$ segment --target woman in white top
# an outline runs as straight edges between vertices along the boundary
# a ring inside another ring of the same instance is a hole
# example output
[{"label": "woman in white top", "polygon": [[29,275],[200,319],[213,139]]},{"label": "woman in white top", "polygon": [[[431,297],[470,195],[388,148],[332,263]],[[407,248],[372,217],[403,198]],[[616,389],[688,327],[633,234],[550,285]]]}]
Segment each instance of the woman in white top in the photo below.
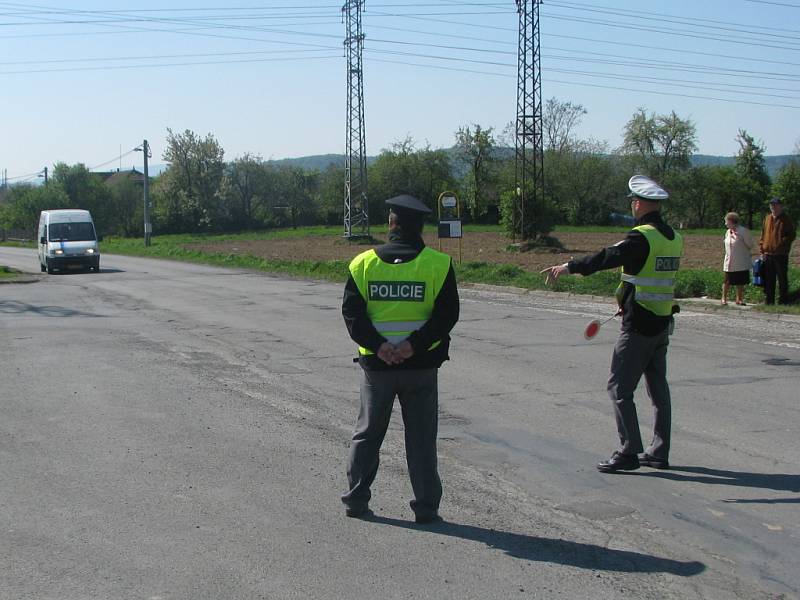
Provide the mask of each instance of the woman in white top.
[{"label": "woman in white top", "polygon": [[722,293],[722,304],[727,305],[728,292],[731,285],[736,286],[736,305],[745,305],[743,298],[744,292],[744,286],[750,283],[751,252],[753,245],[753,240],[749,230],[739,224],[739,214],[730,211],[725,218],[727,229],[724,240],[725,254],[723,269],[725,276]]}]

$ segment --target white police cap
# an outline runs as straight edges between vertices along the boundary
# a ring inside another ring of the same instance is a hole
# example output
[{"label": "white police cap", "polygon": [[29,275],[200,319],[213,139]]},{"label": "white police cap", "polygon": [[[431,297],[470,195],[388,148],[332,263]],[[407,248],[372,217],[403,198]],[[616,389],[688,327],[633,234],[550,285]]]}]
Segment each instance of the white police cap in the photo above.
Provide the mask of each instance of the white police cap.
[{"label": "white police cap", "polygon": [[630,193],[627,197],[637,197],[645,200],[654,201],[661,201],[669,198],[669,194],[657,183],[648,177],[641,175],[632,176],[628,182]]}]

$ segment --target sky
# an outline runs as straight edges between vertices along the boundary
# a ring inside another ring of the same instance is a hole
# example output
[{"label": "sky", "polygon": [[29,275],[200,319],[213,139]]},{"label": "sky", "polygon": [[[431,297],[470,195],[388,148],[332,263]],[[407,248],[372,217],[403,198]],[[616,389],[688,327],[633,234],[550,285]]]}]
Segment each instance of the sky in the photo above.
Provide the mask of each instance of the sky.
[{"label": "sky", "polygon": [[[1,117],[0,174],[6,169],[10,183],[36,179],[37,172],[58,162],[83,163],[96,170],[142,168],[142,153],[130,152],[146,138],[153,150],[152,164],[162,163],[167,129],[215,135],[230,160],[248,153],[270,159],[345,151],[346,68],[340,0],[231,0],[139,0],[135,3],[116,0],[42,0],[24,3],[0,1],[0,113]],[[542,96],[579,103],[588,111],[576,134],[608,142],[610,149],[619,146],[624,125],[638,107],[660,114],[674,112],[696,123],[700,154],[734,155],[737,150],[736,133],[742,127],[762,142],[768,155],[792,153],[800,138],[800,0],[546,0],[541,6]],[[515,2],[466,0],[366,0],[363,16],[365,108],[367,153],[373,155],[410,135],[419,146],[450,147],[459,126],[477,124],[500,131],[516,117],[517,14]]]}]

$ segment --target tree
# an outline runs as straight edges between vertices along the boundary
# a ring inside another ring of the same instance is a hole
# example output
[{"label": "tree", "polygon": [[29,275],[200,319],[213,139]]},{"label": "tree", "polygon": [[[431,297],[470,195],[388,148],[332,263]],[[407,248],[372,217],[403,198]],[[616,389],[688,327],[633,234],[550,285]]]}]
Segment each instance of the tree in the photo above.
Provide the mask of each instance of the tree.
[{"label": "tree", "polygon": [[645,172],[659,181],[670,172],[689,169],[691,156],[697,149],[696,125],[689,119],[682,119],[673,111],[669,114],[656,115],[655,113],[648,114],[644,108],[639,108],[625,126],[622,152],[631,158],[634,167]]},{"label": "tree", "polygon": [[277,169],[278,175],[277,182],[278,186],[277,195],[280,202],[280,206],[288,217],[288,223],[293,228],[303,225],[312,224],[314,217],[314,207],[312,201],[314,189],[317,182],[315,173],[309,173],[297,167],[281,167]]},{"label": "tree", "polygon": [[224,151],[218,141],[209,133],[203,139],[188,129],[178,135],[168,128],[167,146],[162,157],[170,166],[160,178],[159,185],[155,186],[154,193],[156,217],[163,231],[184,232],[223,229],[230,217],[221,192],[224,174]]},{"label": "tree", "polygon": [[142,184],[136,182],[131,177],[127,177],[110,187],[110,194],[109,205],[114,218],[105,229],[106,233],[114,233],[127,237],[143,235],[143,193]]},{"label": "tree", "polygon": [[743,189],[743,180],[732,166],[711,166],[707,165],[693,168],[688,171],[673,174],[665,181],[670,193],[670,200],[665,204],[664,211],[669,221],[681,226],[702,228],[722,225],[725,214],[732,210],[737,210],[742,199]]},{"label": "tree", "polygon": [[583,105],[565,101],[561,101],[553,97],[546,101],[543,113],[543,125],[544,147],[545,151],[554,151],[560,153],[570,150],[575,143],[574,137],[574,130],[580,123],[587,112]]},{"label": "tree", "polygon": [[486,214],[490,204],[497,206],[497,191],[492,189],[495,161],[493,153],[495,146],[495,140],[493,134],[493,128],[484,128],[476,124],[472,129],[468,126],[460,127],[455,135],[457,151],[461,158],[467,162],[469,169],[463,188],[463,194],[472,219],[477,221]]},{"label": "tree", "polygon": [[620,166],[619,160],[608,152],[607,144],[591,140],[580,141],[573,140],[571,148],[560,152],[555,150],[546,151],[544,159],[545,194],[549,202],[558,209],[560,220],[574,225],[605,224],[609,223],[610,213],[628,208],[620,205],[621,191],[625,189],[627,179]]},{"label": "tree", "polygon": [[51,182],[46,186],[20,185],[9,188],[5,202],[0,211],[0,228],[7,229],[16,229],[34,232],[38,225],[39,213],[44,210],[67,208],[74,208],[70,199],[60,184],[56,182]]},{"label": "tree", "polygon": [[117,217],[111,205],[111,191],[104,183],[101,176],[92,172],[83,164],[68,165],[62,162],[54,165],[52,178],[50,183],[59,183],[70,200],[70,208],[78,208],[88,210],[92,213],[93,219],[99,232],[106,232],[115,230],[117,223]]},{"label": "tree", "polygon": [[737,141],[740,147],[736,157],[736,169],[745,181],[744,201],[743,206],[747,215],[748,227],[753,228],[753,216],[759,206],[763,204],[769,192],[771,181],[766,166],[764,156],[765,147],[756,141],[746,130],[740,129],[737,136]]},{"label": "tree", "polygon": [[[342,173],[341,167],[332,164],[326,170],[319,173],[315,201],[317,220],[328,225],[341,225],[343,221],[343,199],[344,193]],[[370,211],[371,219],[376,216]]]},{"label": "tree", "polygon": [[373,201],[370,212],[376,222],[385,219],[385,209],[383,200],[401,194],[409,194],[419,198],[434,210],[440,193],[454,186],[449,158],[445,150],[432,150],[428,144],[419,150],[412,138],[408,137],[392,144],[389,149],[384,149],[368,170],[370,195]]},{"label": "tree", "polygon": [[248,229],[265,225],[264,221],[257,221],[255,215],[257,210],[261,209],[262,217],[264,216],[265,190],[265,166],[261,157],[247,153],[241,157],[228,164],[225,169],[227,198],[231,220],[231,226],[235,229]]},{"label": "tree", "polygon": [[800,161],[796,160],[792,160],[779,170],[773,188],[774,195],[780,198],[785,206],[786,210],[792,213],[792,216],[796,219],[800,218]]}]

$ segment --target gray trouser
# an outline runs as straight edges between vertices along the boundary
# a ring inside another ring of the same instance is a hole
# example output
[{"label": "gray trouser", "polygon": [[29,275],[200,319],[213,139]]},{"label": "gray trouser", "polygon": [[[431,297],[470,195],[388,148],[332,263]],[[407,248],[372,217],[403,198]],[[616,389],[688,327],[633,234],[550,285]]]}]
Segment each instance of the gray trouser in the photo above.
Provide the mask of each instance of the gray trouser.
[{"label": "gray trouser", "polygon": [[615,347],[612,359],[610,376],[607,389],[614,406],[616,420],[621,446],[619,451],[624,454],[634,454],[643,452],[636,407],[633,401],[634,392],[643,374],[648,394],[652,402],[655,413],[654,435],[651,443],[645,452],[656,458],[668,460],[670,446],[671,412],[670,390],[666,379],[666,359],[669,341],[669,333],[668,329],[652,338],[633,332],[622,332]]},{"label": "gray trouser", "polygon": [[432,515],[438,510],[442,492],[441,482],[438,474],[436,445],[438,425],[438,370],[434,369],[414,370],[363,371],[361,390],[361,406],[350,448],[347,471],[349,490],[341,499],[349,507],[365,507],[371,498],[370,488],[376,476],[379,463],[379,452],[389,424],[395,397],[399,398],[405,430],[405,442],[407,463],[414,495],[411,507],[417,515]]}]

